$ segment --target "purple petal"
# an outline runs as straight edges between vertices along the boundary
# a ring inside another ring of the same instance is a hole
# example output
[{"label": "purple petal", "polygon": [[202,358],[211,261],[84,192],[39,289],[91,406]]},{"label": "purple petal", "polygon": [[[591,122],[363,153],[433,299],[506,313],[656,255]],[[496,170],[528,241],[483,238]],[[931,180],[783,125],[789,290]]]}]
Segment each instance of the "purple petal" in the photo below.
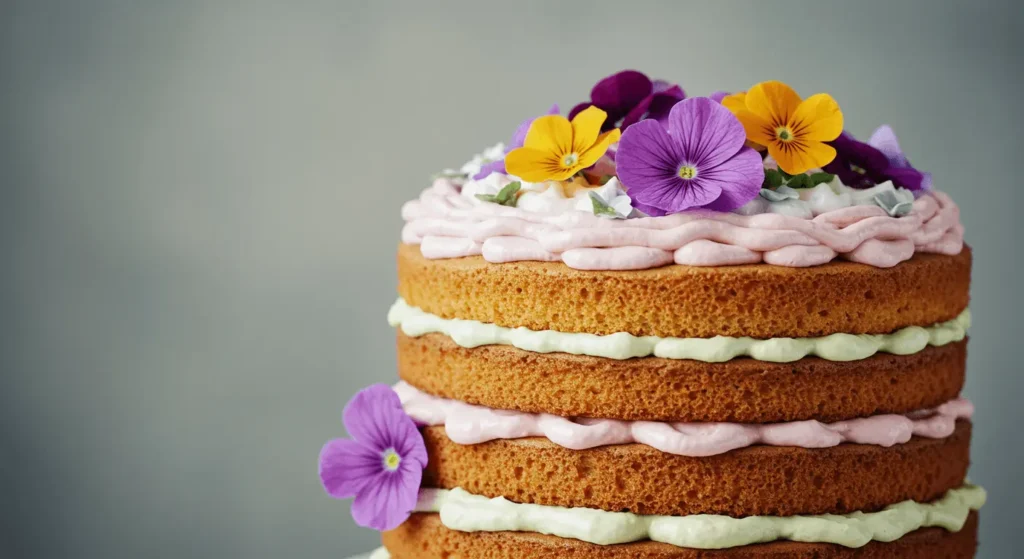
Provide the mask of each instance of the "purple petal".
[{"label": "purple petal", "polygon": [[845,185],[855,188],[866,188],[885,181],[884,172],[890,167],[888,159],[882,152],[868,144],[857,140],[850,134],[844,131],[836,140],[829,142],[837,151],[837,157],[825,167],[825,171],[838,175]]},{"label": "purple petal", "polygon": [[683,162],[683,155],[677,144],[662,124],[653,120],[644,120],[631,127],[622,134],[616,156],[616,164],[619,178],[629,191],[631,197],[663,179],[677,177],[678,168]]},{"label": "purple petal", "polygon": [[398,471],[381,473],[356,496],[351,508],[353,518],[358,525],[381,531],[388,531],[397,527],[408,518],[415,507],[422,478],[422,469],[417,467],[409,468],[400,467]]},{"label": "purple petal", "polygon": [[[643,119],[648,113],[649,108],[655,97],[651,95],[646,97],[626,113],[619,124],[619,129],[624,130]],[[614,128],[616,123],[612,122],[608,129]],[[606,125],[609,124],[606,120]],[[604,130],[604,126],[601,128]]]},{"label": "purple petal", "polygon": [[669,118],[669,132],[681,148],[684,162],[694,164],[698,170],[698,180],[705,169],[719,166],[739,152],[745,142],[746,134],[742,125],[729,109],[705,97],[695,97],[680,102],[672,108]]},{"label": "purple petal", "polygon": [[718,103],[721,103],[724,98],[731,94],[726,91],[717,91],[708,96],[709,98]]},{"label": "purple petal", "polygon": [[891,166],[904,167],[908,166],[907,158],[904,155],[899,145],[898,140],[892,128],[887,125],[882,125],[875,130],[869,139],[868,144],[883,153],[888,160]]},{"label": "purple petal", "polygon": [[642,73],[634,70],[626,70],[607,77],[598,82],[591,91],[591,103],[611,113],[625,114],[653,92],[653,85],[650,79]]},{"label": "purple petal", "polygon": [[884,172],[884,177],[892,181],[894,185],[903,187],[913,191],[930,190],[930,173],[926,178],[926,174],[919,171],[911,167],[903,168],[891,167]]},{"label": "purple petal", "polygon": [[395,427],[407,424],[412,424],[412,420],[405,414],[398,396],[387,384],[376,384],[361,390],[346,406],[343,413],[344,424],[350,436],[363,445],[378,452],[394,447],[396,443],[394,433]]},{"label": "purple petal", "polygon": [[[482,165],[480,171],[476,174],[472,176],[473,180],[481,180],[493,173],[497,173],[506,174],[505,159],[501,159],[496,161],[490,162]],[[515,147],[521,147],[520,145]]]},{"label": "purple petal", "polygon": [[641,202],[637,200],[633,199],[632,202],[632,206],[636,209],[645,214],[656,217],[664,216],[669,213],[664,210],[651,206],[646,205]]},{"label": "purple petal", "polygon": [[700,208],[712,202],[721,196],[722,192],[720,183],[716,181],[709,181],[700,177],[690,180],[686,180],[679,177],[667,177],[652,183],[632,198],[646,207],[652,207],[660,209],[668,213],[676,213],[689,209]]},{"label": "purple petal", "polygon": [[748,147],[742,147],[736,155],[716,167],[701,170],[702,174],[698,177],[710,183],[716,183],[722,194],[715,200],[705,205],[705,208],[722,212],[728,212],[736,209],[751,201],[759,195],[764,178],[764,165],[760,155],[756,150]]},{"label": "purple petal", "polygon": [[686,98],[685,93],[678,85],[674,85],[662,91],[655,93],[648,109],[647,118],[654,119],[666,123],[672,107]]},{"label": "purple petal", "polygon": [[346,439],[334,439],[325,444],[319,456],[319,474],[323,487],[328,494],[336,498],[349,498],[358,494],[367,483],[371,483],[377,475],[383,471],[382,457],[380,453],[355,441]]}]

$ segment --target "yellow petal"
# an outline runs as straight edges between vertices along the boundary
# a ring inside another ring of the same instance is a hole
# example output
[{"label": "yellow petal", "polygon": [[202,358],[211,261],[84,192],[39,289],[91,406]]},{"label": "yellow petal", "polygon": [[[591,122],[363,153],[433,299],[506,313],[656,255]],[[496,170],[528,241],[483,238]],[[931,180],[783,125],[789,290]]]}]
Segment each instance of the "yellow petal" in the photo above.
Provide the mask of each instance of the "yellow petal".
[{"label": "yellow petal", "polygon": [[548,180],[561,180],[573,174],[565,175],[565,170],[560,164],[560,159],[547,151],[526,147],[511,150],[505,157],[506,170],[509,174],[517,176],[528,182],[542,182]]},{"label": "yellow petal", "polygon": [[821,142],[814,141],[805,143],[794,141],[786,143],[776,141],[768,144],[768,152],[778,164],[780,169],[790,174],[797,174],[804,173],[812,169],[822,167],[832,161],[837,154],[833,147]]},{"label": "yellow petal", "polygon": [[580,154],[579,163],[579,169],[590,167],[596,163],[606,152],[611,145],[619,141],[621,134],[621,130],[617,128],[600,135],[594,145]]},{"label": "yellow petal", "polygon": [[736,113],[736,117],[744,127],[748,141],[761,145],[767,145],[775,139],[774,128],[770,122],[748,110],[744,109]]},{"label": "yellow petal", "polygon": [[746,108],[746,92],[740,92],[730,95],[729,95],[722,99],[721,104],[735,114],[736,113]]},{"label": "yellow petal", "polygon": [[792,115],[791,127],[795,137],[805,140],[818,141],[830,141],[836,139],[841,133],[843,129],[843,116],[838,104],[830,95],[822,93],[814,95],[803,101]]},{"label": "yellow petal", "polygon": [[529,129],[523,147],[544,151],[558,158],[572,152],[573,136],[573,127],[565,117],[558,115],[545,115],[535,119]]},{"label": "yellow petal", "polygon": [[580,154],[587,150],[597,142],[601,128],[607,117],[607,113],[595,106],[590,106],[576,115],[571,122],[573,138],[572,145],[572,152]]},{"label": "yellow petal", "polygon": [[784,125],[790,122],[790,118],[802,101],[797,93],[786,84],[776,81],[767,81],[755,85],[746,93],[746,109],[768,121],[775,127]]}]

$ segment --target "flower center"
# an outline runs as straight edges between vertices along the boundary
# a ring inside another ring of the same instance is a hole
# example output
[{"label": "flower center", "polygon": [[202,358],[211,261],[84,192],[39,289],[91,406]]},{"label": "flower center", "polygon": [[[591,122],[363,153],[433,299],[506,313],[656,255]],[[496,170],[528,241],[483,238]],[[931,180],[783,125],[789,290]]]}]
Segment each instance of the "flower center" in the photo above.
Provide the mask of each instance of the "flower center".
[{"label": "flower center", "polygon": [[579,160],[579,156],[575,153],[571,153],[563,157],[562,162],[563,167],[572,167],[576,165]]},{"label": "flower center", "polygon": [[389,472],[393,472],[397,470],[401,462],[401,458],[397,452],[393,449],[389,448],[382,453],[382,460],[384,468]]},{"label": "flower center", "polygon": [[786,126],[783,126],[776,129],[776,138],[783,142],[787,142],[792,141],[793,137],[792,131]]},{"label": "flower center", "polygon": [[679,168],[678,175],[679,177],[688,180],[694,179],[697,177],[698,171],[696,167],[688,164],[685,164]]}]

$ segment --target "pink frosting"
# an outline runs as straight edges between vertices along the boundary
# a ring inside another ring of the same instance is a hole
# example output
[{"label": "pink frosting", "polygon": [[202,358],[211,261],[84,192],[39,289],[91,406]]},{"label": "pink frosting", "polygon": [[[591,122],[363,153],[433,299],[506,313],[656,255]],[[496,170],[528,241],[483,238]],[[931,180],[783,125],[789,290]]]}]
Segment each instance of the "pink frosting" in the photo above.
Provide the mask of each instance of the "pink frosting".
[{"label": "pink frosting", "polygon": [[654,268],[674,263],[695,266],[715,266],[760,263],[794,267],[818,266],[838,257],[878,267],[891,267],[912,257],[915,252],[958,254],[963,247],[963,227],[959,220],[959,209],[949,196],[938,191],[919,196],[908,216],[890,218],[881,207],[862,205],[829,211],[811,219],[775,214],[744,216],[730,213],[694,212],[651,218],[612,220],[579,211],[545,214],[492,204],[475,204],[460,195],[458,187],[446,179],[439,179],[416,200],[406,203],[401,211],[406,224],[401,235],[404,243],[419,244],[424,257],[434,259],[481,255],[489,262],[532,261],[561,261],[573,268],[585,270],[621,270]]},{"label": "pink frosting", "polygon": [[971,418],[975,408],[967,399],[954,399],[932,410],[925,410],[906,415],[880,415],[827,424],[812,420],[772,424],[700,423],[675,423],[597,419],[569,419],[547,414],[536,414],[494,409],[436,397],[422,392],[403,381],[394,386],[406,411],[416,422],[427,425],[444,425],[448,438],[459,444],[471,445],[498,439],[515,439],[529,437],[544,437],[565,448],[580,450],[602,446],[641,443],[671,454],[696,457],[715,455],[756,444],[810,448],[824,448],[846,443],[879,445],[886,447],[907,442],[911,437],[946,438],[954,432],[956,419]]}]

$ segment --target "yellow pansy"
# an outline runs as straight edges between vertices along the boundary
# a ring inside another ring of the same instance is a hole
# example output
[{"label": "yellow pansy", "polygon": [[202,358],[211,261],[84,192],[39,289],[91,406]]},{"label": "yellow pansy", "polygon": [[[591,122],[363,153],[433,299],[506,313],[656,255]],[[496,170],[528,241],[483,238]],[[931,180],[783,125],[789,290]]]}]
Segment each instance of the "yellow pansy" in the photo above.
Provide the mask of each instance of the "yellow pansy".
[{"label": "yellow pansy", "polygon": [[545,115],[534,120],[529,129],[523,147],[512,150],[504,157],[507,172],[529,182],[541,182],[549,180],[566,180],[578,172],[595,164],[613,143],[619,140],[621,133],[617,128],[601,134],[600,130],[607,116],[606,112],[592,105],[578,114],[570,121],[561,115]]},{"label": "yellow pansy", "polygon": [[843,128],[843,115],[836,101],[828,94],[816,94],[803,101],[790,86],[777,81],[769,81],[757,84],[744,93],[734,94],[723,99],[722,104],[733,112],[744,126],[749,141],[766,147],[769,153],[783,171],[793,175],[824,166],[832,161],[836,155],[835,149],[824,142],[835,140],[841,133]]}]

